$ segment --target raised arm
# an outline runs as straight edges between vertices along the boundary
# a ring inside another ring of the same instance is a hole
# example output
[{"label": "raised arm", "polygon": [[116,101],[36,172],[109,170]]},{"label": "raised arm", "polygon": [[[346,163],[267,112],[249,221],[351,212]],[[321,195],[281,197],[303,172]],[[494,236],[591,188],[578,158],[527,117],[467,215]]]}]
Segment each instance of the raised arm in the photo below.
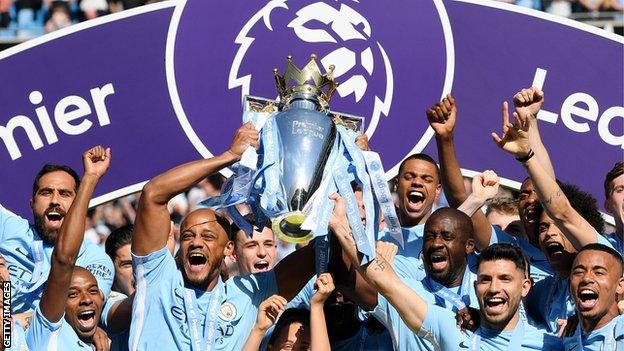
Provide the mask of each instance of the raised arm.
[{"label": "raised arm", "polygon": [[248,338],[241,351],[259,351],[266,331],[274,325],[280,315],[284,312],[287,301],[282,297],[278,295],[272,295],[260,304],[258,311],[257,320],[249,334]]},{"label": "raised arm", "polygon": [[345,212],[343,199],[337,194],[333,194],[331,197],[335,202],[334,212],[330,220],[330,224],[334,228],[333,232],[342,247],[344,252],[359,272],[379,293],[383,295],[398,312],[403,320],[410,329],[415,332],[419,332],[427,314],[428,310],[428,304],[418,294],[403,283],[387,261],[379,254],[370,262],[364,266],[360,266],[360,260],[348,221]]},{"label": "raised arm", "polygon": [[105,149],[99,145],[83,153],[84,174],[75,198],[65,217],[56,241],[51,257],[51,270],[40,303],[40,309],[46,319],[54,324],[63,317],[69,288],[73,271],[83,239],[85,230],[85,220],[89,202],[96,186],[109,167],[111,156],[110,149]]},{"label": "raised arm", "polygon": [[[472,182],[472,192],[468,197],[457,209],[474,218],[476,216],[484,216],[481,208],[498,193],[499,185],[499,179],[495,172],[487,170],[482,173],[474,176]],[[489,245],[491,238],[491,225],[488,220],[488,231],[482,230],[474,233],[474,238],[478,249],[482,250]]]},{"label": "raised arm", "polygon": [[548,153],[541,139],[538,127],[537,115],[541,108],[544,102],[544,93],[539,89],[535,87],[523,89],[514,95],[513,99],[515,110],[515,112],[527,119],[530,127],[528,131],[529,135],[529,142],[532,149],[535,153],[535,156],[547,173],[554,179],[556,178],[554,170]]},{"label": "raised arm", "polygon": [[503,110],[503,136],[499,137],[496,133],[492,133],[493,138],[500,148],[514,156],[526,168],[535,188],[544,209],[566,236],[577,250],[590,243],[596,243],[598,233],[571,205],[554,178],[543,167],[541,163],[534,154],[536,151],[531,149],[529,138],[530,121],[526,118],[514,112],[515,120],[513,124],[509,122],[508,112]]},{"label": "raised arm", "polygon": [[311,350],[329,351],[331,350],[327,328],[324,311],[324,304],[327,299],[335,289],[332,277],[329,273],[322,273],[317,279],[314,285],[316,290],[310,301],[310,317],[311,339]]},{"label": "raised arm", "polygon": [[175,196],[187,190],[207,176],[220,170],[240,160],[242,154],[249,146],[258,147],[259,134],[249,121],[237,130],[234,138],[228,150],[221,154],[212,158],[187,163],[174,168],[152,179],[144,186],[142,195],[139,201],[138,209],[132,241],[132,251],[135,255],[144,256],[163,248],[166,244],[170,233],[170,217],[166,204]]},{"label": "raised arm", "polygon": [[[441,180],[445,195],[451,207],[458,208],[467,198],[460,167],[456,155],[454,145],[454,132],[457,115],[457,109],[456,102],[453,96],[449,95],[442,101],[428,109],[426,113],[429,123],[435,133],[436,141],[441,169]],[[476,211],[471,215],[477,244],[480,250],[489,245],[492,230],[491,225],[485,216],[481,211]]]}]

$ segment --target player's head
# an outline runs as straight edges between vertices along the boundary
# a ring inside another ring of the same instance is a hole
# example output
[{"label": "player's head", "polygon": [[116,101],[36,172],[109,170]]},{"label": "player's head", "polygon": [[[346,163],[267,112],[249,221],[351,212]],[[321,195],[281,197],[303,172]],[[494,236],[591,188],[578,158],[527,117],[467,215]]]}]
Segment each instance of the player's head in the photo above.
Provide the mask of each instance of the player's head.
[{"label": "player's head", "polygon": [[574,258],[577,252],[573,245],[563,233],[554,220],[544,211],[540,210],[537,212],[541,213],[537,229],[539,237],[539,244],[542,251],[548,260],[551,267],[561,275],[566,276],[569,272]]},{"label": "player's head", "polygon": [[72,327],[80,339],[85,340],[91,340],[97,329],[100,318],[104,300],[96,279],[91,272],[79,266],[75,266],[69,287],[65,310],[65,319]]},{"label": "player's head", "polygon": [[249,236],[233,222],[232,227],[232,231],[234,234],[234,246],[233,255],[241,275],[252,274],[269,271],[274,267],[277,254],[277,242],[274,234],[270,227],[257,228],[252,215],[246,215],[245,218],[253,227],[253,231],[252,236]]},{"label": "player's head", "polygon": [[525,232],[527,236],[534,236],[535,233],[534,229],[538,222],[539,218],[537,214],[537,206],[539,206],[539,200],[531,179],[527,177],[522,183],[521,186],[517,204],[519,216],[524,226]]},{"label": "player's head", "polygon": [[431,214],[425,224],[423,239],[423,260],[426,273],[436,281],[444,285],[448,285],[462,275],[467,264],[467,255],[473,251],[474,247],[474,243],[472,239],[473,228],[471,219],[465,214],[457,209],[449,208],[440,208]]},{"label": "player's head", "polygon": [[414,154],[405,159],[400,165],[397,180],[397,185],[398,205],[400,218],[403,226],[411,226],[423,223],[431,213],[432,207],[441,190],[439,169],[435,161],[429,156],[425,154]]},{"label": "player's head", "polygon": [[289,308],[280,317],[269,340],[267,351],[306,350],[310,350],[311,341],[310,318],[310,313],[307,309],[299,308]]},{"label": "player's head", "polygon": [[67,166],[47,164],[37,173],[33,183],[32,197],[30,204],[33,214],[37,231],[43,241],[50,244],[54,244],[64,218],[72,203],[76,195],[80,182],[80,178],[74,170]]},{"label": "player's head", "polygon": [[506,197],[495,197],[488,206],[486,213],[486,217],[491,224],[499,227],[504,230],[512,223],[520,220],[518,209],[518,203],[516,200]]},{"label": "player's head", "polygon": [[132,267],[131,246],[132,234],[135,226],[129,224],[116,229],[107,238],[105,244],[105,251],[113,262],[115,270],[115,275],[112,290],[117,291],[129,296],[135,291],[135,284]]},{"label": "player's head", "polygon": [[606,200],[604,205],[606,210],[613,215],[617,226],[621,229],[624,221],[624,162],[617,162],[611,170],[606,175],[604,183],[605,196]]},{"label": "player's head", "polygon": [[574,299],[578,314],[584,326],[588,326],[592,329],[601,327],[617,315],[619,311],[617,306],[618,296],[624,294],[623,262],[622,257],[616,250],[601,244],[595,243],[584,246],[579,252],[573,262],[570,278],[570,291]]},{"label": "player's head", "polygon": [[510,244],[494,244],[489,246],[481,252],[477,259],[478,273],[475,289],[479,303],[482,324],[493,330],[503,330],[514,317],[518,318],[518,309],[522,299],[527,295],[532,285],[527,274],[527,261],[518,247]]},{"label": "player's head", "polygon": [[192,211],[182,222],[180,228],[180,248],[177,255],[179,264],[186,282],[204,290],[212,280],[218,278],[224,257],[232,254],[233,245],[231,239],[231,226],[228,220],[210,209],[204,208]]}]

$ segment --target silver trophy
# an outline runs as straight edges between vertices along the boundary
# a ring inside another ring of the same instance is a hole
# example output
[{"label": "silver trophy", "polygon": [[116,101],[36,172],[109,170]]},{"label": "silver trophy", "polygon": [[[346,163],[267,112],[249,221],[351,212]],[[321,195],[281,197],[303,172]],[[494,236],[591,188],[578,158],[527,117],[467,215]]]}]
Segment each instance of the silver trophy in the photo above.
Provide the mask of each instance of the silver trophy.
[{"label": "silver trophy", "polygon": [[282,169],[280,182],[284,193],[287,210],[272,219],[272,230],[285,241],[296,243],[309,241],[313,236],[311,232],[300,228],[306,217],[304,207],[320,184],[325,165],[336,136],[336,124],[342,124],[352,129],[361,131],[364,119],[356,116],[336,113],[329,110],[329,100],[339,84],[333,80],[333,64],[325,76],[320,72],[315,55],[311,55],[311,59],[301,71],[294,65],[290,56],[283,76],[279,75],[278,70],[274,68],[274,73],[279,96],[279,101],[247,96],[245,103],[246,110],[275,112],[275,124],[279,132],[282,152],[280,162]]}]

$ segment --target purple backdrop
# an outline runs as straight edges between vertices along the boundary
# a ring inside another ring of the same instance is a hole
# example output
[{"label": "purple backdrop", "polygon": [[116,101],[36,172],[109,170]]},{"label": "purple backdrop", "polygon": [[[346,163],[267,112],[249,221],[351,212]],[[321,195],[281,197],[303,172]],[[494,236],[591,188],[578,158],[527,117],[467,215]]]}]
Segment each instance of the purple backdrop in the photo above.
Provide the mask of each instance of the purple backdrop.
[{"label": "purple backdrop", "polygon": [[488,134],[500,130],[500,104],[522,87],[531,86],[538,71],[546,94],[545,111],[540,128],[560,179],[576,183],[602,201],[602,180],[607,170],[622,157],[623,127],[624,46],[622,38],[573,22],[494,2],[446,1],[299,1],[273,0],[264,4],[242,0],[217,2],[192,0],[156,4],[81,24],[26,43],[0,53],[0,67],[4,83],[0,89],[0,204],[26,216],[33,176],[45,162],[64,163],[81,170],[80,152],[97,143],[113,147],[113,166],[97,190],[95,204],[139,189],[142,182],[176,164],[223,151],[241,120],[241,99],[244,93],[271,98],[276,96],[271,68],[284,69],[286,55],[292,54],[298,67],[306,63],[310,53],[316,53],[323,67],[335,63],[337,80],[343,84],[330,105],[333,110],[364,116],[373,148],[379,151],[390,176],[395,172],[397,163],[409,153],[422,150],[436,154],[423,111],[450,90],[458,98],[460,111],[456,140],[461,167],[470,170],[494,169],[512,185],[526,176],[519,164],[495,147]]}]

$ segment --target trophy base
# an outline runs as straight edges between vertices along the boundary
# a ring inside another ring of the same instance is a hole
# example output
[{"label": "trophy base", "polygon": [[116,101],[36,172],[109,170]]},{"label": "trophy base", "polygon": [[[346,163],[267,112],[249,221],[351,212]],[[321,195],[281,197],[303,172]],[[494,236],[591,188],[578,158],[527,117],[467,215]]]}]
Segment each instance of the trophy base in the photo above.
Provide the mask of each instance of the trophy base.
[{"label": "trophy base", "polygon": [[280,216],[273,221],[272,226],[273,232],[281,239],[290,243],[304,243],[310,241],[313,237],[311,230],[304,230],[300,228],[307,216],[301,211],[293,211]]}]

